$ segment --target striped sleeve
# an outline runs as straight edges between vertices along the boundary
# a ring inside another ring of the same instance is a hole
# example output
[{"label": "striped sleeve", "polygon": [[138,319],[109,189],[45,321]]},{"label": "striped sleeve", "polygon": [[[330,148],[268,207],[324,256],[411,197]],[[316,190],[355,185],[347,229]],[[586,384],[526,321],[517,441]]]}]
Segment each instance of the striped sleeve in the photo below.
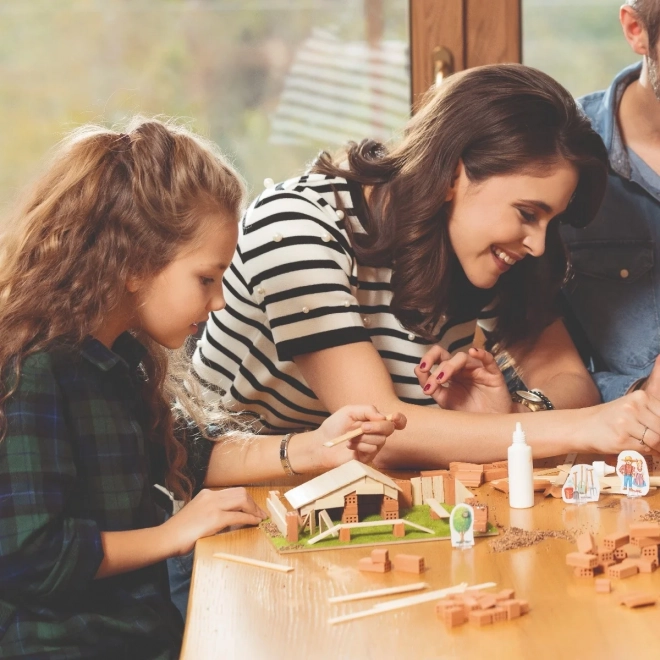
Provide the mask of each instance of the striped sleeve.
[{"label": "striped sleeve", "polygon": [[331,205],[306,187],[298,186],[292,190],[278,187],[265,192],[253,205],[246,215],[236,257],[240,262],[239,268],[254,299],[266,315],[279,360],[286,361],[298,355],[356,342],[369,341],[369,334],[363,325],[354,287],[357,282],[355,260],[341,219]]}]

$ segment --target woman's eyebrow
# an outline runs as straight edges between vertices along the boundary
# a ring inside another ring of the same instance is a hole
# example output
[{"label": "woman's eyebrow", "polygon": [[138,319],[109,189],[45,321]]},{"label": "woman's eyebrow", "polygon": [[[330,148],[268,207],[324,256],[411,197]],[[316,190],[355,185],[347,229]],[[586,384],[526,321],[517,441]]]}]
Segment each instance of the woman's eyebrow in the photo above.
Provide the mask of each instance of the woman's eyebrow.
[{"label": "woman's eyebrow", "polygon": [[530,205],[534,206],[547,213],[553,213],[553,208],[544,202],[539,200],[528,200],[519,200],[518,203]]}]

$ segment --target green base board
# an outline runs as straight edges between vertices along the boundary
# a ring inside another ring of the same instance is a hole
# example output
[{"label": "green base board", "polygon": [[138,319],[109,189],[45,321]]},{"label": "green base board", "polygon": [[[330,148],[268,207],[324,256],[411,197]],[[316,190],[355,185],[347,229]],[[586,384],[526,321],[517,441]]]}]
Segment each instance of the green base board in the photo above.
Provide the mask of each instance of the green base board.
[{"label": "green base board", "polygon": [[[294,543],[288,542],[269,520],[262,522],[259,527],[268,537],[278,552],[283,553],[289,553],[348,548],[358,546],[370,546],[419,542],[442,541],[450,540],[449,519],[433,520],[430,515],[430,507],[426,505],[417,505],[408,510],[401,518],[434,530],[434,535],[409,527],[405,527],[405,537],[393,537],[391,524],[380,527],[355,528],[351,529],[351,539],[348,543],[332,537],[318,541],[314,544],[308,546],[307,542],[311,537],[307,531],[301,532],[298,542]],[[484,533],[474,533],[475,538],[498,535],[498,529],[488,522],[488,531]],[[383,520],[377,515],[365,517],[364,522]],[[441,505],[450,512],[453,507],[449,505]]]}]

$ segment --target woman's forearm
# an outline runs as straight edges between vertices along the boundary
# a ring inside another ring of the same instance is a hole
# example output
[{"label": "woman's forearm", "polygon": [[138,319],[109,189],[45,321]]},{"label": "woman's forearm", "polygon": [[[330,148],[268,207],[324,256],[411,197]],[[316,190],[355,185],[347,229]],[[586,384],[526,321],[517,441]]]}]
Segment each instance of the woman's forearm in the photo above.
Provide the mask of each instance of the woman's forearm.
[{"label": "woman's forearm", "polygon": [[505,459],[516,423],[520,421],[532,448],[534,457],[539,458],[589,449],[587,443],[578,431],[589,415],[584,411],[559,411],[498,415],[447,411],[432,407],[423,407],[399,403],[400,409],[409,419],[405,429],[396,433],[389,439],[375,461],[376,466],[392,468],[424,468],[445,467],[450,461],[460,461],[481,463]]}]

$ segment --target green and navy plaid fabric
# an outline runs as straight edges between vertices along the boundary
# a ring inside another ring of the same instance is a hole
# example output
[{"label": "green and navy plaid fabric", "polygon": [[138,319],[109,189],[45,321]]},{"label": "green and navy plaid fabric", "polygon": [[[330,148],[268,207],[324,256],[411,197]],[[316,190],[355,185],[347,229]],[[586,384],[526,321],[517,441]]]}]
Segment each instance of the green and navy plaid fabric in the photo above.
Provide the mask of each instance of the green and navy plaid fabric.
[{"label": "green and navy plaid fabric", "polygon": [[144,431],[148,426],[140,394],[139,362],[145,348],[127,333],[119,337],[112,351],[90,337],[79,351],[61,350],[30,356],[24,363],[17,392],[6,404],[8,434],[0,444],[0,658],[171,658],[178,657],[183,627],[180,616],[170,600],[165,562],[111,578],[93,580],[103,557],[100,532],[129,530],[154,526],[161,521],[152,493],[153,483],[163,483],[165,464],[163,447],[146,439]]}]

